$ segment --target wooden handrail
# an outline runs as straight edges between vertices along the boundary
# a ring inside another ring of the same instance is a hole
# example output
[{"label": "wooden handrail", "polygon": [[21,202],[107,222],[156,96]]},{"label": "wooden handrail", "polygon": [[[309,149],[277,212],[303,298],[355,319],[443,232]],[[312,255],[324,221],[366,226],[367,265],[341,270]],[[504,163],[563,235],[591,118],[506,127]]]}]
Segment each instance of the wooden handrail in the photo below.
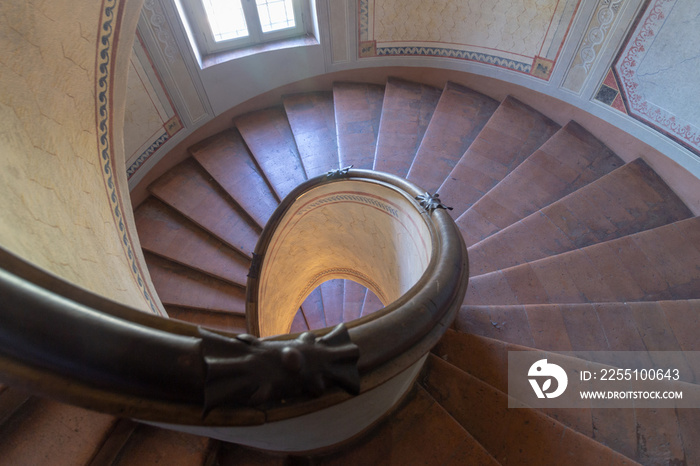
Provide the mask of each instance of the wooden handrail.
[{"label": "wooden handrail", "polygon": [[[415,201],[431,233],[432,255],[424,275],[405,295],[376,313],[332,329],[260,339],[253,336],[206,330],[200,327],[147,314],[93,294],[37,268],[0,248],[0,381],[43,395],[99,411],[153,422],[199,426],[243,426],[288,419],[323,409],[379,386],[419,360],[437,342],[456,315],[466,291],[468,272],[466,248],[454,223],[446,211]],[[393,186],[412,199],[424,194],[417,186],[390,175],[362,170],[353,170],[339,175],[314,177],[297,188],[281,204],[264,230],[255,252],[262,256],[275,224],[295,198],[308,189],[346,179],[369,179]],[[253,297],[258,285],[254,272],[248,282],[248,295]],[[255,312],[255,299],[250,299],[249,312]]]}]

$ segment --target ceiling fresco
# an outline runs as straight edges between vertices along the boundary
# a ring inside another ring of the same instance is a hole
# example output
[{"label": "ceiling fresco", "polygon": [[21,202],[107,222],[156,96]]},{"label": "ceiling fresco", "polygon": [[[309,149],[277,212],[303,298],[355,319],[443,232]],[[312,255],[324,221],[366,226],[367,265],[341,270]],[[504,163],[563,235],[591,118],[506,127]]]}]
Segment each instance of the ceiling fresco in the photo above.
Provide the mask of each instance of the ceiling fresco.
[{"label": "ceiling fresco", "polygon": [[532,75],[548,81],[581,0],[497,0],[486,2],[482,0],[359,0],[359,41],[360,58],[387,56],[435,56],[480,62]]}]

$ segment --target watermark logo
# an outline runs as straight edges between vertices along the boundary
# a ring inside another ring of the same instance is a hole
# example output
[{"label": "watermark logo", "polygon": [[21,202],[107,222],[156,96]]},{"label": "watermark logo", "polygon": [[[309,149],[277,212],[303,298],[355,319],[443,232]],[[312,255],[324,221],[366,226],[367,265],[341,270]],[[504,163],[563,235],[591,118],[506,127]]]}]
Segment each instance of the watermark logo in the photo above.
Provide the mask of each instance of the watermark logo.
[{"label": "watermark logo", "polygon": [[[536,377],[528,379],[538,398],[555,398],[561,395],[566,389],[568,382],[568,378],[566,372],[558,365],[552,363],[548,363],[546,359],[541,359],[532,364],[528,372],[528,377]],[[555,379],[557,383],[555,391],[548,392],[552,387],[552,379]],[[539,379],[542,379],[542,385],[540,385]]]}]

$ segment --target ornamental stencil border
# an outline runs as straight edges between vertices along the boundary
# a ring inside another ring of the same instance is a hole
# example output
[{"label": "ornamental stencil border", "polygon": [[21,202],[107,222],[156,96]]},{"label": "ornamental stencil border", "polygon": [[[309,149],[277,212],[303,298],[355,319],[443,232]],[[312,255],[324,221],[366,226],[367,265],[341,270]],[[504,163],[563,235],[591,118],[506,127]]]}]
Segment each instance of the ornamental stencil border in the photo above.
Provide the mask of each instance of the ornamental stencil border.
[{"label": "ornamental stencil border", "polygon": [[[559,59],[565,43],[575,19],[582,0],[556,0],[555,13],[562,6],[560,22],[553,30],[552,43],[549,48],[545,47],[550,31],[549,27],[539,50],[531,56],[524,56],[522,60],[514,57],[514,53],[504,50],[505,56],[501,56],[478,49],[471,51],[472,46],[465,44],[457,44],[452,47],[450,43],[432,42],[418,43],[414,45],[404,43],[378,42],[373,35],[374,24],[373,11],[374,0],[356,0],[358,7],[357,11],[358,19],[358,59],[386,56],[401,57],[431,57],[448,58],[490,65],[524,74],[547,81],[551,78],[555,65]],[[550,47],[555,44],[559,44],[554,47],[555,51],[551,52]],[[562,25],[561,21],[564,17],[569,18]]]},{"label": "ornamental stencil border", "polygon": [[658,32],[662,28],[668,12],[676,4],[677,0],[652,0],[641,14],[636,24],[632,29],[618,55],[613,66],[614,73],[621,85],[622,96],[629,115],[670,138],[700,157],[700,129],[686,121],[679,119],[671,113],[644,99],[643,95],[639,94],[639,84],[636,79],[636,72],[644,56],[653,42]]},{"label": "ornamental stencil border", "polygon": [[113,119],[112,108],[114,64],[114,51],[117,40],[117,33],[121,20],[124,6],[121,0],[103,0],[98,32],[95,84],[96,106],[97,139],[98,149],[105,187],[111,206],[112,217],[121,237],[121,244],[130,266],[132,275],[144,298],[153,313],[157,315],[162,315],[151,293],[147,288],[139,265],[136,261],[132,239],[125,225],[124,207],[121,202],[117,180],[114,175],[114,159],[112,139],[113,135]]}]

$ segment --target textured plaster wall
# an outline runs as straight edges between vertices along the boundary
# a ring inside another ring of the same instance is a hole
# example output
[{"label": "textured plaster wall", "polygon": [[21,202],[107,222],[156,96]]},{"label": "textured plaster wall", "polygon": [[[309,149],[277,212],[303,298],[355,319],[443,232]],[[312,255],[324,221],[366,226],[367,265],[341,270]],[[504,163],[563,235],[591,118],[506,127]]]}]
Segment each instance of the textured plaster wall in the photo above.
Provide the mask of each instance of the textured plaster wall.
[{"label": "textured plaster wall", "polygon": [[[152,309],[144,298],[144,285],[140,285],[121,232],[115,219],[115,201],[122,202],[116,191],[109,188],[99,145],[96,111],[96,81],[100,25],[104,18],[105,3],[92,0],[59,0],[47,2],[35,2],[23,0],[2,0],[0,7],[0,246],[84,288],[143,310]],[[133,26],[125,41],[129,53],[136,25],[132,20]],[[112,89],[119,84],[113,72],[108,83]],[[123,174],[111,179],[118,185]],[[116,7],[110,27],[115,28]],[[111,37],[115,41],[117,31],[113,29]],[[112,147],[119,151],[121,144],[115,143]],[[118,135],[119,126],[112,129]],[[116,111],[110,107],[110,116]]]}]

